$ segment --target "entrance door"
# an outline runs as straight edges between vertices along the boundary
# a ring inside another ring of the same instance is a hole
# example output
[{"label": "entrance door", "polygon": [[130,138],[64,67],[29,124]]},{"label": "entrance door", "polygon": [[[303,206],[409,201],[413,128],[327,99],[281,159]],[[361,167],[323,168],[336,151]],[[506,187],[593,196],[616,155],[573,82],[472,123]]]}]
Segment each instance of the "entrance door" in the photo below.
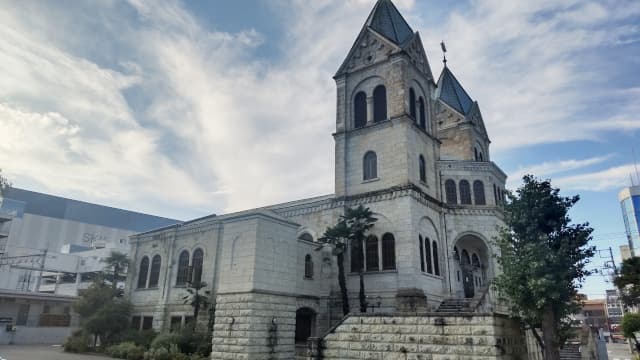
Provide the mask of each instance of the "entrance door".
[{"label": "entrance door", "polygon": [[474,279],[473,272],[470,270],[466,270],[464,268],[462,272],[463,276],[463,282],[464,292],[465,298],[473,298],[475,293],[474,284]]}]

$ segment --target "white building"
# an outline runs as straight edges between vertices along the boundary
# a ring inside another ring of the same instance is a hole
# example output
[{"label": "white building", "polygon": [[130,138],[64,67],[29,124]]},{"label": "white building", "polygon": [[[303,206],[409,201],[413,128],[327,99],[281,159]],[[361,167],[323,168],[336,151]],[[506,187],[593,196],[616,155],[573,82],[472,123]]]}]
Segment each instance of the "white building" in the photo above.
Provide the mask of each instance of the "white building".
[{"label": "white building", "polygon": [[[490,141],[478,106],[446,66],[438,78],[434,78],[418,32],[414,32],[389,0],[379,0],[334,78],[337,86],[337,115],[335,125],[335,193],[328,195],[218,216],[214,215],[131,236],[131,253],[136,262],[128,279],[127,293],[134,305],[133,327],[163,329],[188,321],[193,309],[182,302],[191,268],[196,279],[206,280],[213,295],[214,339],[212,359],[257,358],[293,358],[296,342],[304,349],[307,337],[321,334],[342,318],[335,260],[328,248],[319,249],[318,239],[328,226],[334,226],[347,207],[367,206],[378,219],[364,245],[364,280],[371,311],[391,313],[401,311],[433,311],[460,306],[492,313],[498,304],[488,285],[498,270],[491,241],[502,221],[502,206],[506,175],[490,158]],[[353,246],[346,257],[347,284],[352,312],[358,312],[358,258]]]}]

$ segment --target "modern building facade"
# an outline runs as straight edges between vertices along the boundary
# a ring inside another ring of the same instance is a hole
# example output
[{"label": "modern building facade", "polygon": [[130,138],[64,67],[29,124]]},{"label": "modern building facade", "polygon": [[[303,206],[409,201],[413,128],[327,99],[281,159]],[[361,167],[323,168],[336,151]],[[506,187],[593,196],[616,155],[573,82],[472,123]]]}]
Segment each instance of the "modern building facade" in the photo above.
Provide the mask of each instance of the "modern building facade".
[{"label": "modern building facade", "polygon": [[131,253],[135,264],[127,281],[127,293],[134,306],[133,327],[163,329],[186,322],[194,310],[182,301],[190,280],[204,280],[212,294],[214,325],[212,358],[292,358],[296,344],[305,347],[307,338],[321,334],[342,318],[342,305],[338,285],[338,271],[332,249],[317,242],[327,227],[335,225],[347,207],[365,206],[371,209],[378,220],[363,244],[350,244],[344,257],[351,312],[358,312],[359,271],[363,270],[369,311],[392,313],[410,308],[414,311],[435,311],[448,299],[460,299],[479,311],[496,312],[498,303],[488,287],[498,270],[491,238],[497,234],[497,227],[502,224],[502,207],[506,175],[491,159],[489,137],[478,105],[446,66],[438,78],[434,77],[420,38],[389,0],[379,0],[334,77],[337,89],[337,115],[335,121],[335,190],[333,194],[224,215],[213,215],[131,236]]},{"label": "modern building facade", "polygon": [[619,328],[622,320],[623,314],[623,306],[617,289],[612,289],[610,290],[606,290],[606,304],[607,316],[610,329],[611,332],[618,332],[621,330]]},{"label": "modern building facade", "polygon": [[640,248],[640,186],[631,186],[620,191],[618,198],[621,205],[626,234],[627,236],[629,249],[631,256],[639,256],[638,252]]}]

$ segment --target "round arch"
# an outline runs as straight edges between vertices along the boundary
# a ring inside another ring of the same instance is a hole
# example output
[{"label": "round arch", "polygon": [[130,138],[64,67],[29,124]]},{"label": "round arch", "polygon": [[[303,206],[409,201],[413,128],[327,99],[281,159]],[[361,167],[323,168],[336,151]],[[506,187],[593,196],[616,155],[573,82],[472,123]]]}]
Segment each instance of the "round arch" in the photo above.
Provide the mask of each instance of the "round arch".
[{"label": "round arch", "polygon": [[454,249],[458,249],[459,257],[451,256],[451,266],[455,274],[452,279],[452,288],[458,297],[472,298],[476,295],[478,291],[484,290],[494,276],[494,266],[491,260],[493,255],[490,245],[483,235],[475,232],[468,231],[458,234],[455,241],[451,244],[450,253],[454,255]]},{"label": "round arch", "polygon": [[316,323],[317,311],[309,307],[301,307],[296,310],[295,333],[295,345],[306,345],[309,338],[316,335]]}]

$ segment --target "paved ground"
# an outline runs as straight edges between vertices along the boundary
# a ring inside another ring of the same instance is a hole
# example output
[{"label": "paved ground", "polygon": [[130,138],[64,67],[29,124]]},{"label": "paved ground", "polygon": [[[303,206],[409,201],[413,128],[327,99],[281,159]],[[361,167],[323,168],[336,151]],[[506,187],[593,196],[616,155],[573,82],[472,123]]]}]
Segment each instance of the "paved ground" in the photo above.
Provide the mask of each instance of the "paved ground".
[{"label": "paved ground", "polygon": [[633,358],[629,351],[629,345],[624,343],[607,343],[607,349],[609,360],[630,360]]},{"label": "paved ground", "polygon": [[30,346],[11,345],[7,346],[0,346],[0,358],[8,360],[94,360],[113,359],[108,357],[94,355],[76,354],[64,353],[61,347],[43,346]]}]

